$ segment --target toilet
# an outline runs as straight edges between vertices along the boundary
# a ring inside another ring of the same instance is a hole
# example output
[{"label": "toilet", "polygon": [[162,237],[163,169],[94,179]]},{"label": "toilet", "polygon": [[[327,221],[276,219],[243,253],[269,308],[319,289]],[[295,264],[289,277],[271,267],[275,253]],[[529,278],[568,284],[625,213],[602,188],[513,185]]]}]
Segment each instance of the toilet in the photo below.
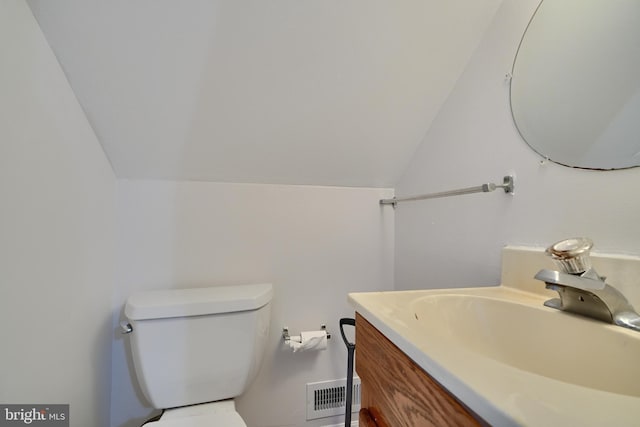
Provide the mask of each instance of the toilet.
[{"label": "toilet", "polygon": [[135,293],[128,298],[125,307],[132,359],[137,380],[144,395],[155,408],[165,410],[159,420],[144,425],[150,427],[247,427],[235,408],[234,399],[247,389],[259,371],[268,337],[271,301],[273,293],[272,284],[251,284],[234,286],[150,291]]}]

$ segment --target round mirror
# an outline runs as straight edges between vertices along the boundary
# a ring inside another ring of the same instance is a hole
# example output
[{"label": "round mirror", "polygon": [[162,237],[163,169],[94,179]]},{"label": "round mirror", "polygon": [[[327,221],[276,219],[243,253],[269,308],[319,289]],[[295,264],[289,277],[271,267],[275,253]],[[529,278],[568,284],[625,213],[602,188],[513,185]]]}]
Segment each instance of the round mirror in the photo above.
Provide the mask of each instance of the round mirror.
[{"label": "round mirror", "polygon": [[545,158],[567,166],[592,169],[618,169],[640,166],[640,0],[542,0],[524,33],[513,65],[510,93],[512,115],[518,130],[528,145]]}]

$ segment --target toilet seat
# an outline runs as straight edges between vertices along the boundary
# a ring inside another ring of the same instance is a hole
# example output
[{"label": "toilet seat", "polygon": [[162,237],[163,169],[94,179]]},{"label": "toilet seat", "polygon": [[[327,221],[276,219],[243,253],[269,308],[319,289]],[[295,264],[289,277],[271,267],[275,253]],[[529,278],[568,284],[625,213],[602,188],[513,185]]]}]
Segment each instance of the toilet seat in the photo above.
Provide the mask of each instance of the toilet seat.
[{"label": "toilet seat", "polygon": [[180,408],[166,410],[162,417],[157,421],[145,424],[145,427],[243,427],[247,427],[245,422],[235,410],[235,405],[233,400],[223,401],[196,405]]}]

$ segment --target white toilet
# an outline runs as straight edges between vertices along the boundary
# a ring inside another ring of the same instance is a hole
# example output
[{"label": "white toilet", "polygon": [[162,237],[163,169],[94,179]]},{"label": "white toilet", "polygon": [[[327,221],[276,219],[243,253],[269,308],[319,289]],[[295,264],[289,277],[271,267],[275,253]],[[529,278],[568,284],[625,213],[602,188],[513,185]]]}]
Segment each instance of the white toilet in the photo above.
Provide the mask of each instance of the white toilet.
[{"label": "white toilet", "polygon": [[270,317],[270,303],[273,292],[271,284],[245,285],[205,288],[140,292],[129,297],[125,307],[125,315],[129,321],[132,357],[138,382],[146,398],[156,408],[165,410],[159,420],[144,425],[151,427],[247,427],[235,408],[233,398],[242,394],[249,386],[259,370],[268,336]]}]

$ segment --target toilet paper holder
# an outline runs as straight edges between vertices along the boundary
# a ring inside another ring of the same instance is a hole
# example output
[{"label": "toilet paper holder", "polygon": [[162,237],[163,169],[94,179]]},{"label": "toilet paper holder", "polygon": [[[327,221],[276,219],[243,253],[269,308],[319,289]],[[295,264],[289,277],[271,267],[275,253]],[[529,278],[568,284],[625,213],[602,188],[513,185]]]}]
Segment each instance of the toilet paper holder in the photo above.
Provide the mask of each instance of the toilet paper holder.
[{"label": "toilet paper holder", "polygon": [[[291,337],[289,333],[289,327],[285,326],[282,331],[282,337],[285,343],[288,343],[291,339]],[[320,328],[321,330],[326,331],[326,325],[322,324]],[[327,331],[327,339],[331,339],[331,334]]]}]

